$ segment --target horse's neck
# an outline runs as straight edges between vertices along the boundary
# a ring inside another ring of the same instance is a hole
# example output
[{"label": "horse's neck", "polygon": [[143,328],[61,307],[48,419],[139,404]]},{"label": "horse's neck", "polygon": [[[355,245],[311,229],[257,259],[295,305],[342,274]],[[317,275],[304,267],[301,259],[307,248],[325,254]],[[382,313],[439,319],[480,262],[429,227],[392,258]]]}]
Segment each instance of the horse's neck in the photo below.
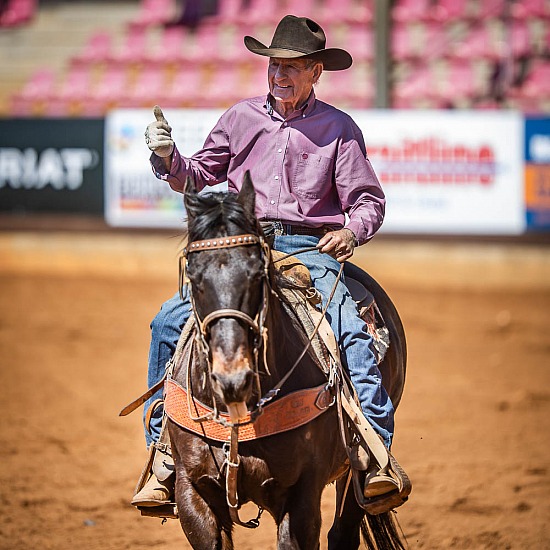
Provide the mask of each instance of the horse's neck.
[{"label": "horse's neck", "polygon": [[[311,350],[304,351],[308,346],[308,339],[304,330],[293,315],[289,313],[288,309],[279,298],[272,297],[269,307],[269,312],[266,324],[268,331],[267,354],[267,364],[262,367],[262,372],[268,372],[272,374],[262,381],[262,387],[267,390],[272,388],[284,378],[290,370],[294,369],[282,389],[283,393],[313,386],[322,383],[324,379],[324,375],[312,355]],[[299,366],[294,365],[299,361]]]}]

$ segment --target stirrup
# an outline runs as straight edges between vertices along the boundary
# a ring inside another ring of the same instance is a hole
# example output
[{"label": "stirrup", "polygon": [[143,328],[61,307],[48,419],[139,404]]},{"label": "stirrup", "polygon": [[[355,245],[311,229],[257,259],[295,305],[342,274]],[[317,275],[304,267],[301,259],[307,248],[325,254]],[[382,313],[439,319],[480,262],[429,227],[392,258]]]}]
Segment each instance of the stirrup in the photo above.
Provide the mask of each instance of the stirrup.
[{"label": "stirrup", "polygon": [[[150,445],[148,457],[135,489],[132,504],[138,508],[143,516],[177,519],[178,515],[177,506],[174,500],[174,492],[173,487],[175,480],[175,468],[171,453],[169,435],[166,426],[166,415],[164,413],[159,440]],[[165,488],[168,494],[166,499],[160,500],[156,503],[156,499],[147,499],[140,505],[135,499],[148,483],[156,482]],[[150,421],[151,409],[155,409],[162,404],[162,400],[157,400],[151,406],[146,418]],[[146,426],[149,432],[148,420]]]},{"label": "stirrup", "polygon": [[[354,491],[357,502],[369,515],[378,515],[392,510],[404,504],[407,500],[412,489],[412,485],[408,476],[397,462],[393,456],[388,451],[389,461],[389,465],[384,475],[391,479],[395,484],[395,490],[375,496],[369,498],[365,497],[365,481],[368,487],[368,474],[354,470],[352,470],[352,475]],[[376,473],[371,478],[376,477]]]}]

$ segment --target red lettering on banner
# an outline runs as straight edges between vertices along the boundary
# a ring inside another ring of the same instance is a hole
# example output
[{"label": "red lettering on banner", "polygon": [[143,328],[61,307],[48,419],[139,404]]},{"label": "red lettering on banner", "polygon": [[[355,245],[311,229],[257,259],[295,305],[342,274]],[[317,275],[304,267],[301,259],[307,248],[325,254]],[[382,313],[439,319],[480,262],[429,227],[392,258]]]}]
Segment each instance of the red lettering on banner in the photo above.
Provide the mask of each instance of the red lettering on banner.
[{"label": "red lettering on banner", "polygon": [[368,145],[369,157],[377,170],[382,183],[413,183],[435,185],[439,184],[452,185],[489,185],[493,183],[496,175],[496,161],[494,151],[490,145],[470,146],[462,144],[451,144],[441,139],[431,137],[417,140],[405,139],[398,145]]}]

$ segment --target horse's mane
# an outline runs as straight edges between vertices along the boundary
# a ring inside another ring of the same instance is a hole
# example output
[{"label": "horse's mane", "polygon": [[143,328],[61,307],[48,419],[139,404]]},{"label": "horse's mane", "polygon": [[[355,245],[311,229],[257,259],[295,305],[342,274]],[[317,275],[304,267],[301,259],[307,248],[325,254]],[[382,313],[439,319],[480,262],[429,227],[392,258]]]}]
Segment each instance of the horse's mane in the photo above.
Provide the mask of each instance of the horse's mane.
[{"label": "horse's mane", "polygon": [[249,215],[243,205],[239,200],[237,194],[229,192],[218,193],[193,194],[186,196],[186,208],[193,213],[192,222],[188,224],[187,232],[189,241],[201,240],[218,236],[242,233],[259,235],[259,227],[256,218]]}]

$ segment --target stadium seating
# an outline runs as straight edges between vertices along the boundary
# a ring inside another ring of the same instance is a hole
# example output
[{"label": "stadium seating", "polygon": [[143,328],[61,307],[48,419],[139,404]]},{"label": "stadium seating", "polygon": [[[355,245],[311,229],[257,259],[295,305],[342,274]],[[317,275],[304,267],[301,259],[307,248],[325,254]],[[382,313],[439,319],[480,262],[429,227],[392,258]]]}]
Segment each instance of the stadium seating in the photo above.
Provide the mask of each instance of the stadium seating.
[{"label": "stadium seating", "polygon": [[[328,46],[338,45],[349,50],[355,60],[351,71],[324,74],[318,87],[319,97],[343,107],[368,108],[374,104],[375,21],[373,0],[219,0],[216,14],[203,14],[196,27],[187,25],[176,15],[182,4],[174,0],[141,0],[134,15],[115,33],[99,28],[90,34],[83,46],[67,58],[68,67],[60,77],[45,70],[32,74],[27,83],[12,99],[15,111],[21,115],[28,114],[101,116],[112,106],[140,106],[162,101],[169,107],[224,107],[241,98],[266,92],[266,59],[249,53],[243,46],[243,35],[249,34],[269,43],[274,24],[286,13],[311,14],[323,25],[329,38]],[[522,107],[545,109],[548,105],[548,58],[550,54],[550,17],[547,0],[490,0],[396,0],[391,13],[390,48],[392,59],[393,106],[402,108],[435,107],[471,108]],[[33,15],[37,4],[28,0],[10,0],[6,12]],[[511,67],[509,75],[503,80],[494,75],[504,67]]]}]

